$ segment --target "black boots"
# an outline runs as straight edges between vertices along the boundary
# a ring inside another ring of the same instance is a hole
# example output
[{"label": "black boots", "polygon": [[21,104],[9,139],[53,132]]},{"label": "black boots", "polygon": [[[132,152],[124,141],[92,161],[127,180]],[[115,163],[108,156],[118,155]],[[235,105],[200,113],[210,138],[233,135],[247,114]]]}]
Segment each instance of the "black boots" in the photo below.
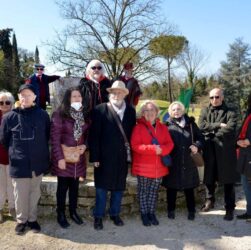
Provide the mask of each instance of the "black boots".
[{"label": "black boots", "polygon": [[76,211],[71,212],[70,210],[70,217],[75,223],[79,225],[83,224],[83,220],[81,218],[77,213]]},{"label": "black boots", "polygon": [[70,225],[67,220],[64,212],[57,212],[57,221],[62,228],[66,228],[70,226]]},{"label": "black boots", "polygon": [[94,229],[98,230],[102,230],[103,228],[103,223],[102,218],[99,218],[95,217],[94,220]]},{"label": "black boots", "polygon": [[224,217],[224,220],[231,221],[233,220],[234,216],[234,210],[226,210],[226,213]]}]

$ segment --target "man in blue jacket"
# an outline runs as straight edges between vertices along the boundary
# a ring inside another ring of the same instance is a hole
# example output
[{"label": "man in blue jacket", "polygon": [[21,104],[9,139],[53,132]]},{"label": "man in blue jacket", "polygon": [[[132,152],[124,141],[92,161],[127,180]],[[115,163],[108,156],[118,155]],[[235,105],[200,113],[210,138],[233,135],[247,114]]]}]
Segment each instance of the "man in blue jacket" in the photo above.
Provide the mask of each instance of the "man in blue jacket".
[{"label": "man in blue jacket", "polygon": [[44,74],[44,70],[45,66],[42,64],[35,64],[34,67],[35,72],[30,78],[26,80],[26,83],[29,84],[33,85],[35,91],[36,97],[36,104],[42,108],[42,109],[46,110],[46,103],[50,103],[50,99],[49,84],[50,83],[60,78],[60,76],[54,75],[51,76]]},{"label": "man in blue jacket", "polygon": [[18,95],[20,107],[14,109],[8,113],[3,117],[0,129],[0,141],[5,146],[8,151],[9,155],[10,174],[14,188],[14,192],[16,215],[17,224],[15,230],[16,234],[20,235],[25,233],[26,228],[28,227],[34,232],[39,232],[41,229],[37,221],[37,208],[40,195],[40,186],[42,179],[43,173],[47,171],[49,164],[49,150],[48,145],[50,126],[50,120],[47,112],[38,107],[34,102],[36,98],[34,86],[30,84],[24,84],[19,87]]}]

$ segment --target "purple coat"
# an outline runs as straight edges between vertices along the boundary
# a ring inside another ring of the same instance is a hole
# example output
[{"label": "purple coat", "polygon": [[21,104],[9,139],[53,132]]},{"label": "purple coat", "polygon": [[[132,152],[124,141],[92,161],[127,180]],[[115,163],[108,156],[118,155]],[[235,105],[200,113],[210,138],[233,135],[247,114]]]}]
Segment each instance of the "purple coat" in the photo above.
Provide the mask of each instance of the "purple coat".
[{"label": "purple coat", "polygon": [[81,155],[78,163],[66,163],[66,169],[62,170],[58,168],[58,161],[65,158],[64,157],[62,149],[61,144],[68,146],[75,146],[79,145],[86,144],[87,136],[89,125],[88,123],[83,124],[82,129],[83,133],[81,138],[77,143],[74,139],[73,133],[74,119],[70,118],[65,118],[60,116],[59,111],[55,111],[52,115],[51,122],[51,150],[52,170],[52,174],[57,176],[66,177],[86,177],[86,159],[85,154]]}]

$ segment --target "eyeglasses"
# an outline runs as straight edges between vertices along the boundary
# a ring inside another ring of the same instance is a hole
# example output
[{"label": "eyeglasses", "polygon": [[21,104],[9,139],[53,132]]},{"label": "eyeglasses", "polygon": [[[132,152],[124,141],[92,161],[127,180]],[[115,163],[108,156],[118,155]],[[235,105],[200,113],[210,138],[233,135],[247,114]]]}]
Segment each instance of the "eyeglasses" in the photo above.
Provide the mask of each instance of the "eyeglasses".
[{"label": "eyeglasses", "polygon": [[97,70],[95,69],[100,70],[103,68],[100,66],[94,66],[90,68],[93,70]]},{"label": "eyeglasses", "polygon": [[0,106],[3,106],[4,104],[7,105],[11,105],[11,101],[0,101]]},{"label": "eyeglasses", "polygon": [[42,68],[36,68],[37,71],[44,71],[44,69]]},{"label": "eyeglasses", "polygon": [[219,99],[221,97],[219,96],[212,96],[208,97],[212,100],[215,99]]}]

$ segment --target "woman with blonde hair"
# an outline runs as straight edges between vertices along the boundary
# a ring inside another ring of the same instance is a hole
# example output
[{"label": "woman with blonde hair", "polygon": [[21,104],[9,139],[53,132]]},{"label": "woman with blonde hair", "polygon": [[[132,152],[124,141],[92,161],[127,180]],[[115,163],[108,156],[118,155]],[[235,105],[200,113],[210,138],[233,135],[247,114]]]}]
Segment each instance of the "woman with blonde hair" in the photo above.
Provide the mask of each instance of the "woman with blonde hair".
[{"label": "woman with blonde hair", "polygon": [[[3,209],[6,201],[6,197],[8,197],[8,202],[9,212],[12,217],[15,218],[15,213],[14,192],[13,194],[14,190],[12,183],[12,181],[9,174],[9,162],[8,153],[7,151],[1,143],[0,145],[0,223],[4,222],[3,221]],[[12,109],[14,102],[14,98],[13,96],[10,92],[3,90],[1,91],[0,92],[0,123],[1,125],[2,116],[7,113]]]},{"label": "woman with blonde hair", "polygon": [[159,109],[155,103],[151,101],[146,101],[142,106],[140,112],[140,117],[137,121],[137,124],[134,128],[131,139],[131,144],[133,155],[132,170],[132,174],[137,176],[138,186],[138,195],[142,222],[144,226],[156,225],[160,224],[155,214],[158,192],[162,178],[169,173],[169,168],[162,164],[161,157],[170,153],[173,148],[173,142],[166,126],[160,123],[159,119],[157,117]]},{"label": "woman with blonde hair", "polygon": [[174,143],[174,148],[171,153],[172,163],[172,167],[170,170],[169,175],[164,178],[163,183],[167,190],[167,201],[168,219],[175,219],[176,197],[178,191],[184,191],[185,195],[188,212],[188,220],[194,220],[195,216],[195,207],[194,188],[199,185],[199,180],[198,171],[196,166],[191,157],[191,153],[195,153],[202,148],[203,138],[201,134],[199,129],[196,124],[194,118],[188,117],[185,113],[185,106],[180,102],[176,101],[171,103],[169,107],[169,113],[170,117],[167,121],[167,125],[172,138]]}]

